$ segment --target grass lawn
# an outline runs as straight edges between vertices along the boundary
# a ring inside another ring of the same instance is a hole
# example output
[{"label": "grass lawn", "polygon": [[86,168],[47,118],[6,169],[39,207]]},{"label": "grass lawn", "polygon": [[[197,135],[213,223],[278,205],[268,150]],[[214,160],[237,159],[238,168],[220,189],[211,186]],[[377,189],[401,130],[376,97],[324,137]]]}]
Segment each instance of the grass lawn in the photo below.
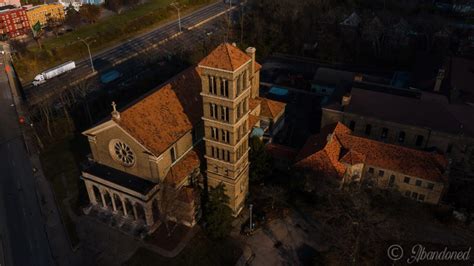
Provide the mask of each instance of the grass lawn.
[{"label": "grass lawn", "polygon": [[191,240],[180,254],[173,258],[167,258],[159,255],[145,248],[139,248],[137,251],[124,265],[129,266],[158,265],[176,266],[187,265],[199,266],[226,265],[235,265],[242,252],[239,246],[234,241],[230,239],[219,241],[213,241],[207,238],[201,230]]},{"label": "grass lawn", "polygon": [[[157,26],[165,23],[177,18],[176,10],[168,5],[175,0],[150,0],[146,3],[138,6],[121,14],[115,15],[105,18],[94,24],[83,26],[72,32],[70,32],[58,37],[53,37],[42,41],[43,48],[40,50],[36,45],[30,46],[28,51],[16,60],[15,65],[20,77],[21,81],[29,81],[38,73],[48,68],[70,60],[77,60],[88,56],[84,43],[76,41],[78,37],[95,41],[90,45],[92,52],[97,52],[112,46]],[[181,11],[183,15],[217,0],[202,0],[198,1],[186,0],[186,8]]]}]

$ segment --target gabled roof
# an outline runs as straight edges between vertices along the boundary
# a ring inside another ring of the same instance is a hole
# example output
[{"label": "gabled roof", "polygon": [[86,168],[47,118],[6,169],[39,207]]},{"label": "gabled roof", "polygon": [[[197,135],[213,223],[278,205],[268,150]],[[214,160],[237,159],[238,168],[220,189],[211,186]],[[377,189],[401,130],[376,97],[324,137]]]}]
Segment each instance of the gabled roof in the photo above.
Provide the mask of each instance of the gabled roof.
[{"label": "gabled roof", "polygon": [[286,104],[282,102],[272,100],[265,98],[259,98],[261,106],[261,111],[260,116],[266,117],[274,119],[285,110]]},{"label": "gabled roof", "polygon": [[249,116],[249,125],[250,127],[254,127],[260,120],[259,117],[251,114]]},{"label": "gabled roof", "polygon": [[131,105],[120,113],[120,119],[115,121],[128,133],[144,146],[148,148],[156,157],[165,151],[185,134],[193,128],[193,126],[201,121],[202,111],[202,99],[200,95],[201,87],[201,81],[196,68],[191,68],[179,74],[173,79],[163,86],[157,89]]},{"label": "gabled roof", "polygon": [[198,199],[199,194],[197,190],[191,187],[184,187],[180,189],[177,199],[183,202],[188,203],[192,203]]},{"label": "gabled roof", "polygon": [[[330,176],[342,178],[347,168],[347,164],[353,165],[359,163],[394,171],[407,175],[437,182],[445,182],[445,177],[444,173],[447,167],[447,161],[444,156],[434,153],[422,151],[385,143],[352,135],[349,129],[341,123],[325,127],[322,131],[327,135],[310,138],[298,156],[298,162],[296,166],[313,170],[325,176]],[[327,134],[332,128],[332,133]]]},{"label": "gabled roof", "polygon": [[365,162],[366,156],[363,154],[354,150],[350,150],[346,152],[345,152],[341,159],[340,158],[340,162],[352,165],[363,163]]},{"label": "gabled roof", "polygon": [[230,71],[234,71],[251,60],[250,56],[249,56],[238,48],[228,43],[223,43],[216,48],[207,56],[199,62],[198,66],[207,67],[225,70]]},{"label": "gabled roof", "polygon": [[199,167],[201,162],[197,153],[193,149],[187,153],[187,154],[171,167],[169,171],[164,180],[166,182],[174,186],[175,187],[179,187],[180,184]]}]

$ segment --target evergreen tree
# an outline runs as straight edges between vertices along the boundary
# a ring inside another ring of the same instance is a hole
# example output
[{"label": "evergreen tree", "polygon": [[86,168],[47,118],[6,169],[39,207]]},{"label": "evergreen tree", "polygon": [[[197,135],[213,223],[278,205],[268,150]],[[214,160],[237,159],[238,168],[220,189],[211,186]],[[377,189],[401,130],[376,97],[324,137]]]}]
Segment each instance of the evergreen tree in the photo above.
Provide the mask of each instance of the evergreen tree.
[{"label": "evergreen tree", "polygon": [[250,140],[250,148],[249,161],[251,162],[250,167],[250,174],[249,172],[250,181],[255,182],[259,182],[263,180],[267,176],[271,175],[272,171],[272,166],[271,157],[266,153],[264,144],[259,138],[254,136]]},{"label": "evergreen tree", "polygon": [[231,230],[232,216],[232,211],[228,205],[229,201],[229,197],[225,193],[225,189],[224,184],[220,183],[217,187],[210,189],[209,194],[209,199],[207,205],[206,212],[206,219],[207,225],[206,230],[211,238],[216,239],[220,239],[224,238],[229,234]]}]

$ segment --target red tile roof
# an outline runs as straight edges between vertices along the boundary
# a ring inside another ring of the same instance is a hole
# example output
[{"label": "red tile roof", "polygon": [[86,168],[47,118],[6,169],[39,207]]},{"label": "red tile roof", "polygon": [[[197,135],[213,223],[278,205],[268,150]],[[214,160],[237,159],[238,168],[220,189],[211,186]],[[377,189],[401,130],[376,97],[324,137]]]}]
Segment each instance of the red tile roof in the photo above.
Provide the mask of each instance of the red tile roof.
[{"label": "red tile roof", "polygon": [[347,164],[352,165],[363,163],[365,162],[366,157],[365,155],[354,150],[350,150],[346,152],[345,153],[340,160],[342,162]]},{"label": "red tile roof", "polygon": [[120,126],[154,154],[158,156],[166,150],[187,132],[192,130],[193,126],[201,121],[202,113],[202,99],[199,93],[201,92],[201,80],[196,68],[191,68],[179,74],[165,85],[155,90],[130,106],[120,113],[120,119],[116,121]]},{"label": "red tile roof", "polygon": [[249,127],[254,127],[260,119],[258,118],[260,117],[250,114],[249,117]]},{"label": "red tile roof", "polygon": [[249,101],[249,109],[252,111],[261,103],[260,98],[250,98]]},{"label": "red tile roof", "polygon": [[186,203],[190,203],[194,202],[197,198],[198,194],[196,190],[190,187],[184,187],[180,189],[178,196],[178,200],[179,200]]},{"label": "red tile roof", "polygon": [[191,150],[182,158],[175,164],[171,167],[169,171],[164,180],[168,183],[174,185],[175,187],[181,184],[184,180],[186,178],[191,174],[198,168],[200,167],[200,160],[197,154],[194,150]]},{"label": "red tile roof", "polygon": [[235,71],[250,60],[252,59],[245,53],[238,48],[228,43],[223,43],[216,48],[207,56],[199,62],[198,66],[208,67],[230,71]]},{"label": "red tile roof", "polygon": [[[342,178],[346,170],[347,164],[353,164],[360,163],[398,172],[408,175],[429,180],[441,182],[445,180],[444,173],[447,167],[447,161],[444,156],[437,154],[384,143],[352,135],[349,129],[340,123],[326,127],[322,131],[325,135],[313,137],[309,139],[298,156],[298,162],[295,166],[307,168],[314,170],[329,176],[337,172],[337,177]],[[326,134],[332,130],[332,133]]]},{"label": "red tile roof", "polygon": [[282,102],[272,100],[265,98],[260,98],[261,107],[261,111],[260,116],[266,117],[274,119],[282,112],[283,112],[286,106],[286,104]]}]

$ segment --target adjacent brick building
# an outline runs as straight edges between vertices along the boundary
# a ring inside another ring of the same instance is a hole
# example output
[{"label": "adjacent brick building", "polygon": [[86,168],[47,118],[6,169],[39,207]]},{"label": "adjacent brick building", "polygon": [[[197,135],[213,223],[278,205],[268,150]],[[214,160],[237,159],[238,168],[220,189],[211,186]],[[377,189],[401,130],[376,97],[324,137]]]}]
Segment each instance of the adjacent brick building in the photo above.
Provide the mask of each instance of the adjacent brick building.
[{"label": "adjacent brick building", "polygon": [[314,178],[337,178],[342,184],[353,181],[360,181],[364,179],[371,179],[381,188],[398,190],[405,196],[420,201],[433,204],[438,204],[448,185],[447,171],[448,167],[448,160],[443,156],[434,152],[428,152],[385,143],[353,135],[351,130],[341,123],[324,126],[319,135],[310,137],[297,157],[296,168],[315,173]]},{"label": "adjacent brick building", "polygon": [[[461,164],[474,152],[474,107],[466,104],[451,104],[445,96],[427,92],[422,92],[420,97],[395,95],[388,93],[353,88],[351,92],[343,97],[341,101],[331,103],[323,107],[321,126],[323,127],[337,122],[341,122],[351,129],[355,135],[398,145],[424,150],[435,149],[445,154],[456,163]],[[474,169],[464,169],[469,172]]]},{"label": "adjacent brick building", "polygon": [[65,17],[64,9],[61,4],[45,4],[43,5],[33,6],[27,9],[26,12],[30,25],[33,26],[39,22],[43,28],[46,26],[49,20],[52,20],[56,22],[60,22],[64,21]]},{"label": "adjacent brick building", "polygon": [[31,31],[29,22],[27,17],[25,8],[15,8],[11,6],[0,7],[0,35],[10,38],[14,38],[19,36],[28,34]]}]

